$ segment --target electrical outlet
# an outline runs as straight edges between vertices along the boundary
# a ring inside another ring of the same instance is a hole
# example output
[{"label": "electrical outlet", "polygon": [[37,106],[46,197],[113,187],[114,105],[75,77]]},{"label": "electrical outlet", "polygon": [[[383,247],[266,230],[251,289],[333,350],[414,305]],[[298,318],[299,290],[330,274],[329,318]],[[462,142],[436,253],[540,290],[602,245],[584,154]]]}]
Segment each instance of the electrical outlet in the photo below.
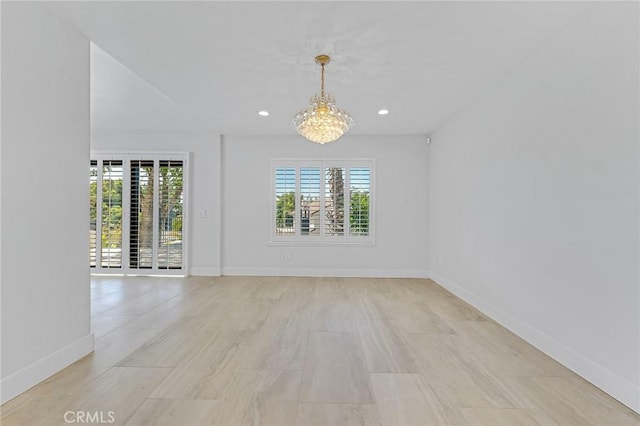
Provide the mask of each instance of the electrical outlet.
[{"label": "electrical outlet", "polygon": [[441,269],[443,266],[444,262],[444,258],[441,256],[439,256],[438,259],[438,265]]},{"label": "electrical outlet", "polygon": [[284,260],[290,260],[290,251],[289,253],[288,251],[284,253]]}]

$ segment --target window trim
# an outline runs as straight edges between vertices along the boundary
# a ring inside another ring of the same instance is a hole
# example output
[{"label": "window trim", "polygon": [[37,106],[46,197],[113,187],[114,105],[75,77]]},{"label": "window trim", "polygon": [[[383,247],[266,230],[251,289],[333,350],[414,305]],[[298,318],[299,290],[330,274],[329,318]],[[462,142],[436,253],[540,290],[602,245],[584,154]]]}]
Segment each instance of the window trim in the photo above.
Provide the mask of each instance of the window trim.
[{"label": "window trim", "polygon": [[[376,216],[376,159],[364,157],[352,158],[275,158],[271,160],[271,172],[269,181],[270,207],[267,246],[373,246],[376,242],[375,236]],[[325,174],[326,168],[343,167],[345,171],[345,236],[332,236],[324,235],[324,208]],[[300,195],[300,170],[306,167],[319,167],[321,172],[320,191],[320,235],[311,237],[300,235],[299,203]],[[276,194],[275,189],[276,169],[286,167],[295,168],[295,189],[296,193],[295,202],[296,228],[294,236],[276,236]],[[368,167],[370,171],[369,194],[369,234],[365,236],[350,236],[350,169],[359,167]]]}]

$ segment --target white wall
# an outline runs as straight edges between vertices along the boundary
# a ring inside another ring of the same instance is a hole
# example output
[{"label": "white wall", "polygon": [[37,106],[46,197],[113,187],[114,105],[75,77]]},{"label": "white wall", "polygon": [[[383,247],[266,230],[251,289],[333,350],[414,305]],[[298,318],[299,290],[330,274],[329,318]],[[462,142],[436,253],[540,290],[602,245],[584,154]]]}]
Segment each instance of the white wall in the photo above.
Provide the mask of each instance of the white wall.
[{"label": "white wall", "polygon": [[[189,275],[220,275],[220,203],[220,137],[217,135],[145,131],[112,133],[94,132],[91,137],[91,150],[127,152],[134,151],[170,151],[191,152],[189,165],[191,177],[189,184],[190,207],[189,242]],[[205,218],[200,217],[201,210],[206,210],[207,214]]]},{"label": "white wall", "polygon": [[588,13],[572,23],[560,36],[543,46],[475,103],[435,132],[429,154],[430,201],[430,264],[433,278],[635,410],[640,411],[639,139],[639,64],[638,3],[592,3]]},{"label": "white wall", "polygon": [[1,315],[2,345],[1,402],[8,400],[93,350],[93,337],[90,333],[88,251],[88,195],[87,164],[89,157],[89,41],[34,5],[2,2],[2,224],[2,310]]},{"label": "white wall", "polygon": [[[321,146],[306,141],[300,137],[225,136],[222,143],[217,135],[157,132],[145,130],[113,133],[93,132],[91,139],[91,149],[99,151],[191,151],[190,209],[190,275],[244,274],[313,275],[426,276],[426,222],[424,218],[427,197],[426,182],[427,147],[423,137],[346,137],[337,143]],[[373,157],[377,160],[376,197],[384,201],[377,202],[376,244],[372,246],[342,247],[300,247],[268,246],[271,211],[271,159],[294,157]],[[284,261],[284,251],[291,252],[291,260]],[[200,217],[201,210],[207,210],[207,218]]]},{"label": "white wall", "polygon": [[[426,276],[426,220],[427,196],[426,183],[427,146],[423,137],[391,136],[347,136],[336,142],[322,146],[307,141],[298,136],[268,137],[244,136],[224,136],[222,144],[222,239],[223,245],[222,266],[224,274],[370,276]],[[273,190],[271,180],[271,160],[277,158],[337,158],[371,157],[376,159],[376,242],[374,246],[352,246],[346,247],[268,246],[271,214],[271,199]],[[290,260],[284,260],[284,251],[290,252]]]}]

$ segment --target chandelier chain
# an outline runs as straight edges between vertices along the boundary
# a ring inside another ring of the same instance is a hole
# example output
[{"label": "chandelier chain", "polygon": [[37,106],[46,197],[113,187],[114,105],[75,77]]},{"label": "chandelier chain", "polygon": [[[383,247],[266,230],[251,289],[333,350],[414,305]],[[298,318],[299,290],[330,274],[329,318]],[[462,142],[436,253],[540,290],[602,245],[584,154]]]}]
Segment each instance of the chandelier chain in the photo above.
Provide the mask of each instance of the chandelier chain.
[{"label": "chandelier chain", "polygon": [[325,95],[325,63],[321,64],[321,96],[324,97]]}]

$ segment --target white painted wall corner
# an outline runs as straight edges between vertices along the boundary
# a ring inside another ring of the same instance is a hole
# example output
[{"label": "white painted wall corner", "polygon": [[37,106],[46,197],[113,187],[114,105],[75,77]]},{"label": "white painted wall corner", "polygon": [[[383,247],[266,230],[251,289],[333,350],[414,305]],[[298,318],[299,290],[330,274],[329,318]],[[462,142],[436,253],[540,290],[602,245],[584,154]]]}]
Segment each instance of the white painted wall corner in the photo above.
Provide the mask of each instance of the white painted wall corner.
[{"label": "white painted wall corner", "polygon": [[481,297],[471,292],[461,285],[450,280],[439,274],[432,273],[430,278],[439,285],[471,305],[532,345],[616,399],[640,414],[640,388],[626,379],[588,358],[580,354],[553,338],[534,327],[518,319],[498,308]]},{"label": "white painted wall corner", "polygon": [[94,351],[94,335],[90,334],[37,361],[6,377],[0,381],[0,403],[3,404],[8,401],[63,369],[85,356]]}]

